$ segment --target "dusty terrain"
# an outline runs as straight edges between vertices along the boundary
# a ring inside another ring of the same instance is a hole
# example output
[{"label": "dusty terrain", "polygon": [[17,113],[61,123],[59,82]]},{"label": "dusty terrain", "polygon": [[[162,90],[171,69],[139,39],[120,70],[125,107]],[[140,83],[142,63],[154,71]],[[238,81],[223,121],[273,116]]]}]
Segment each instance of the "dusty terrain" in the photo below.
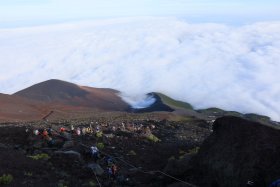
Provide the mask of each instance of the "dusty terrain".
[{"label": "dusty terrain", "polygon": [[[164,170],[170,159],[181,159],[190,154],[194,148],[198,147],[210,133],[209,125],[204,121],[194,119],[189,121],[175,122],[164,120],[160,120],[156,117],[145,114],[121,114],[110,118],[102,116],[95,118],[63,121],[65,120],[56,120],[47,122],[13,123],[3,123],[0,127],[0,146],[1,152],[0,157],[0,174],[10,174],[14,177],[11,186],[42,186],[57,186],[61,185],[68,186],[98,186],[97,178],[102,186],[167,186],[177,181],[158,172],[149,172],[152,171],[164,171]],[[47,128],[51,127],[58,132],[60,127],[64,127],[70,131],[70,124],[76,127],[88,127],[90,123],[94,129],[98,123],[103,134],[102,136],[96,135],[95,133],[79,136],[72,134],[70,139],[67,140],[60,135],[52,135],[56,141],[56,145],[50,147],[41,136],[35,136],[32,132],[34,129]],[[102,149],[100,158],[97,162],[105,171],[105,173],[96,177],[93,171],[86,166],[91,163],[95,163],[88,153],[89,147],[97,143],[104,145]],[[109,179],[106,173],[106,166],[104,159],[105,155],[111,155],[114,159],[118,168],[118,178],[114,180]],[[49,158],[35,160],[32,156],[40,155],[45,152]],[[157,137],[160,141],[154,139],[150,139],[151,135]],[[67,151],[74,151],[76,154],[67,154]],[[72,142],[70,146],[64,145],[71,140]],[[145,130],[150,127],[150,131]],[[25,129],[29,129],[28,133]]]}]

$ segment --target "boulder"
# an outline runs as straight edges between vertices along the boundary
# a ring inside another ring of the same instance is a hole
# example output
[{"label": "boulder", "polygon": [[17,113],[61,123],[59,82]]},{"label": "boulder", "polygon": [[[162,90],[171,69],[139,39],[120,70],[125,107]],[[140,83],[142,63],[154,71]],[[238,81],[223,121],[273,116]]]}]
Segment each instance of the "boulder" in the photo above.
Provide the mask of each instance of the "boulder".
[{"label": "boulder", "polygon": [[65,141],[64,145],[63,143],[63,148],[72,148],[74,146],[74,142],[72,141]]},{"label": "boulder", "polygon": [[199,152],[194,157],[190,163],[192,169],[189,173],[194,179],[195,183],[201,186],[214,186],[214,184],[221,186],[233,187],[246,186],[247,181],[249,180],[254,182],[254,186],[268,186],[273,181],[279,178],[280,168],[279,156],[280,154],[280,131],[278,126],[274,127],[232,116],[228,116],[226,117],[218,118],[213,125],[213,132],[204,142],[200,148]]},{"label": "boulder", "polygon": [[91,163],[87,165],[88,168],[92,170],[95,174],[100,176],[103,175],[104,171],[99,164],[93,163]]},{"label": "boulder", "polygon": [[179,160],[174,159],[170,159],[164,169],[164,172],[169,174],[173,176],[177,176],[184,175],[184,174],[188,169],[190,159],[191,161],[192,156],[191,154],[187,154],[181,159],[177,159]]},{"label": "boulder", "polygon": [[9,147],[4,144],[0,143],[0,148],[7,148]]},{"label": "boulder", "polygon": [[84,162],[81,156],[81,154],[75,151],[69,150],[71,151],[55,151],[51,158],[52,163],[60,167],[73,168],[82,167],[82,166]]}]

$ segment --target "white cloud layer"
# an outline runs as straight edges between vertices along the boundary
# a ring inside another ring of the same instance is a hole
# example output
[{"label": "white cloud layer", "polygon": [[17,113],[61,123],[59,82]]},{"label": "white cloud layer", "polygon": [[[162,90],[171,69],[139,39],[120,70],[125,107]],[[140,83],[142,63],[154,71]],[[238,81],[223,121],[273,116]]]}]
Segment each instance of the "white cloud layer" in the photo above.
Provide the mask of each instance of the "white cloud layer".
[{"label": "white cloud layer", "polygon": [[141,98],[142,94],[154,91],[165,93],[173,98],[189,102],[197,108],[213,107],[214,106],[229,110],[234,110],[242,112],[253,112],[270,116],[275,120],[280,120],[280,34],[280,22],[257,23],[245,26],[234,27],[218,24],[190,24],[175,18],[148,18],[140,18],[114,19],[80,23],[26,28],[8,29],[0,29],[0,92],[12,93],[31,85],[48,79],[55,78],[95,87],[107,87],[117,89],[132,97]]}]

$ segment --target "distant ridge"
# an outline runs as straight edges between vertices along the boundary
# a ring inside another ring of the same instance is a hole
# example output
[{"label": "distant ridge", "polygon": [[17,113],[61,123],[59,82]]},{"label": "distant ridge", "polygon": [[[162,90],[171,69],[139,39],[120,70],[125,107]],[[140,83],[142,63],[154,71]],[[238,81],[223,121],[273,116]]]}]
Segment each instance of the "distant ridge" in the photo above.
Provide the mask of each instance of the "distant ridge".
[{"label": "distant ridge", "polygon": [[75,84],[60,80],[54,79],[46,81],[36,84],[25,89],[15,93],[14,95],[34,100],[48,103],[68,105],[75,106],[93,108],[100,110],[109,111],[120,111],[141,113],[145,112],[164,111],[170,112],[174,111],[171,107],[163,103],[161,97],[156,93],[150,93],[147,95],[154,97],[156,101],[150,106],[146,108],[140,109],[133,109],[129,104],[122,100],[119,95],[119,91],[111,89],[99,88],[95,88],[84,86],[80,86]]},{"label": "distant ridge", "polygon": [[118,95],[118,91],[112,89],[94,88],[89,87],[81,86],[71,83],[64,81],[53,79],[47,81],[39,83],[20,91],[15,93],[15,95],[39,101],[63,104],[64,105],[68,105],[82,107],[94,108],[99,110],[112,111],[126,111],[129,109],[129,105],[122,100]]},{"label": "distant ridge", "polygon": [[83,97],[89,93],[78,86],[72,83],[71,83],[64,81],[54,79],[50,79],[52,80],[45,81],[34,85],[20,91],[19,91],[14,94],[15,95],[27,98],[34,100],[46,101],[48,102],[55,101],[59,101],[62,99],[67,99],[75,97]]},{"label": "distant ridge", "polygon": [[133,112],[141,112],[139,113],[146,112],[163,111],[169,112],[173,112],[174,110],[174,109],[164,103],[161,98],[157,93],[151,93],[147,94],[148,97],[152,97],[156,100],[155,101],[153,104],[146,108],[136,109],[132,109]]},{"label": "distant ridge", "polygon": [[280,122],[271,121],[269,117],[256,114],[244,114],[234,111],[228,111],[217,108],[200,109],[196,110],[188,103],[171,98],[161,93],[153,92],[146,95],[155,99],[155,102],[151,105],[145,108],[136,109],[124,101],[120,96],[120,92],[116,90],[105,88],[96,88],[83,86],[60,80],[52,79],[34,85],[17,92],[12,95],[0,94],[0,120],[36,120],[44,118],[47,114],[51,113],[50,117],[54,117],[55,119],[66,118],[72,118],[81,116],[89,116],[93,113],[98,115],[98,112],[128,112],[139,113],[162,112],[161,114],[177,120],[187,120],[190,118],[195,118],[212,123],[219,117],[228,116],[235,116],[259,122],[268,125],[280,125]]},{"label": "distant ridge", "polygon": [[168,96],[161,93],[154,93],[154,95],[157,95],[163,102],[164,103],[169,106],[173,108],[173,109],[180,108],[191,110],[193,110],[193,108],[191,104],[184,102],[172,99],[173,98],[168,97]]}]

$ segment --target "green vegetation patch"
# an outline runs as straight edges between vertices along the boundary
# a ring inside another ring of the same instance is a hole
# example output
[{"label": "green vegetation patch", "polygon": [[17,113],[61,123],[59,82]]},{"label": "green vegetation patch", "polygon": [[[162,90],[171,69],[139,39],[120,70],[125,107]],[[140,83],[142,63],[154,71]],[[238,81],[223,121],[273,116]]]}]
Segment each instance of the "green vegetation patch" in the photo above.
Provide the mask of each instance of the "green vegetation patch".
[{"label": "green vegetation patch", "polygon": [[152,134],[151,134],[147,136],[147,139],[152,142],[156,142],[155,143],[162,141],[154,135]]},{"label": "green vegetation patch", "polygon": [[101,142],[99,144],[98,142],[96,146],[98,149],[102,149],[100,150],[104,149],[105,145]]},{"label": "green vegetation patch", "polygon": [[66,187],[68,186],[64,183],[67,183],[63,180],[59,180],[59,183],[58,181],[57,187]]},{"label": "green vegetation patch", "polygon": [[102,132],[98,132],[95,134],[97,138],[101,138],[103,135],[103,133]]},{"label": "green vegetation patch", "polygon": [[189,154],[197,154],[200,148],[201,147],[195,147],[189,150],[188,151]]},{"label": "green vegetation patch", "polygon": [[89,181],[88,186],[92,187],[96,187],[98,185],[93,181]]},{"label": "green vegetation patch", "polygon": [[174,160],[175,160],[175,156],[170,156],[172,157],[168,158],[169,161]]},{"label": "green vegetation patch", "polygon": [[206,109],[203,109],[197,110],[197,112],[207,114],[214,114],[212,113],[217,114],[223,114],[226,112],[224,110],[217,108],[210,108]]},{"label": "green vegetation patch", "polygon": [[45,153],[41,153],[41,154],[34,155],[32,156],[28,156],[28,157],[33,159],[34,160],[39,160],[44,159],[42,160],[47,160],[51,157],[49,155]]},{"label": "green vegetation patch", "polygon": [[137,155],[135,151],[134,150],[130,150],[132,151],[129,151],[128,155],[135,156]]},{"label": "green vegetation patch", "polygon": [[265,122],[270,121],[270,118],[266,116],[255,114],[249,113],[251,114],[246,114],[244,115],[247,119],[255,121],[260,121],[258,120],[263,121]]},{"label": "green vegetation patch", "polygon": [[163,103],[164,103],[170,106],[171,107],[177,108],[181,108],[193,110],[193,108],[191,104],[184,102],[176,100],[173,99],[165,95],[160,93],[156,93],[161,99]]},{"label": "green vegetation patch", "polygon": [[24,175],[28,177],[32,177],[33,175],[33,173],[31,172],[24,172]]},{"label": "green vegetation patch", "polygon": [[9,185],[13,180],[13,176],[10,174],[3,174],[0,178],[0,185]]}]

